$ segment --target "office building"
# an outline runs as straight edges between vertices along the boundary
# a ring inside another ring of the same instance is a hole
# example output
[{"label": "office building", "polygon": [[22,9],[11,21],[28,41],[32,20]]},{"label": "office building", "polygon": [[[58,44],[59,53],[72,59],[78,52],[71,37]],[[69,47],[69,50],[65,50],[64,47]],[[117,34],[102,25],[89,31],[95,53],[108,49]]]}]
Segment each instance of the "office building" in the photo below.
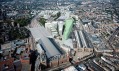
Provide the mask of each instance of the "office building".
[{"label": "office building", "polygon": [[65,25],[63,35],[63,39],[66,40],[69,38],[70,34],[71,33],[73,28],[74,20],[72,17],[71,19],[67,19],[65,22],[65,23],[64,27]]}]

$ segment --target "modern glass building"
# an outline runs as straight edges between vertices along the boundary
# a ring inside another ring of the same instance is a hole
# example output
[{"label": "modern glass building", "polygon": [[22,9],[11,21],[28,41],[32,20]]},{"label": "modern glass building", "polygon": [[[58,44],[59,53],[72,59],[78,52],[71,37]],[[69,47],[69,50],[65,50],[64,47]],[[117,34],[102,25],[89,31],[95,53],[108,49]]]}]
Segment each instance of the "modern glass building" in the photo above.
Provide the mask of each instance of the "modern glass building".
[{"label": "modern glass building", "polygon": [[63,35],[63,39],[66,40],[67,40],[71,32],[73,27],[74,19],[72,18],[65,20],[65,26]]}]

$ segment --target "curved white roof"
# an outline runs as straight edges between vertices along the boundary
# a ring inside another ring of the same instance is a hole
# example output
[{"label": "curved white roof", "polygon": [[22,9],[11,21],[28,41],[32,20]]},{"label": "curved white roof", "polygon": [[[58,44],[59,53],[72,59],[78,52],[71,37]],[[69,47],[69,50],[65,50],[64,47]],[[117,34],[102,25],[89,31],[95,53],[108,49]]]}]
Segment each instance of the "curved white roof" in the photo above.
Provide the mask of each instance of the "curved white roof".
[{"label": "curved white roof", "polygon": [[34,39],[36,40],[34,41],[38,41],[40,38],[45,37],[54,37],[43,27],[38,27],[36,28],[30,28],[30,30]]},{"label": "curved white roof", "polygon": [[53,44],[47,37],[43,37],[39,40],[43,41],[39,44],[41,44],[43,48],[46,52],[47,57],[49,58],[57,55],[61,55],[61,54],[58,50]]},{"label": "curved white roof", "polygon": [[33,37],[35,40],[35,42],[38,42],[38,45],[36,45],[39,52],[40,53],[42,53],[43,50],[46,54],[48,58],[59,55],[61,55],[60,51],[59,51],[55,45],[54,44],[56,43],[52,43],[51,40],[48,39],[48,37],[52,38],[52,35],[43,27],[40,27],[36,28],[30,28],[31,33]]}]

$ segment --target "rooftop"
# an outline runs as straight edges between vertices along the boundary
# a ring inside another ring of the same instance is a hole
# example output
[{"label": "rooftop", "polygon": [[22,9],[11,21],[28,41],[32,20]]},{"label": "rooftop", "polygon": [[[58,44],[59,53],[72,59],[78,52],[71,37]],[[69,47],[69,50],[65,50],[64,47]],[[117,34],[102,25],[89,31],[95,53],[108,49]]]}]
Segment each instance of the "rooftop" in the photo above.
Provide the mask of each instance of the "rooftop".
[{"label": "rooftop", "polygon": [[70,33],[71,33],[73,25],[74,19],[72,17],[71,19],[67,19],[65,22],[65,27],[64,34],[64,38],[65,40],[68,39]]},{"label": "rooftop", "polygon": [[61,54],[59,50],[57,50],[57,46],[56,48],[53,43],[46,37],[42,37],[39,41],[39,43],[41,47],[45,52],[48,58],[58,55],[62,55]]},{"label": "rooftop", "polygon": [[79,30],[81,31],[75,31],[75,33],[76,39],[80,48],[83,47],[93,48],[92,47],[90,43],[87,42],[89,42],[88,37],[86,34],[86,32],[85,34],[83,30]]},{"label": "rooftop", "polygon": [[48,33],[44,27],[41,27],[37,28],[30,28],[31,33],[36,42],[38,42],[38,44],[36,44],[38,52],[41,53],[45,52],[48,58],[50,58],[54,56],[60,55],[64,52],[61,50],[60,49],[60,48],[57,44],[52,37],[52,36],[49,32]]},{"label": "rooftop", "polygon": [[51,33],[50,33],[43,27],[38,27],[36,28],[30,28],[30,30],[34,39],[36,40],[34,41],[38,41],[40,38],[45,37],[52,37]]}]

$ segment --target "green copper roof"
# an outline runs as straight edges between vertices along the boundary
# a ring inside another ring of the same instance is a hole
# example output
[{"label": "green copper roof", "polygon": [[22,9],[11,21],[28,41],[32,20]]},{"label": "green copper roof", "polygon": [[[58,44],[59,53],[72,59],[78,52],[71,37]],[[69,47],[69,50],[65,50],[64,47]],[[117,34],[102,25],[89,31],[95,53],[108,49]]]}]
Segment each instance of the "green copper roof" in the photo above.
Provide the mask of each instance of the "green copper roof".
[{"label": "green copper roof", "polygon": [[73,25],[74,21],[74,19],[72,18],[65,20],[65,28],[63,36],[63,39],[66,39],[64,40],[68,39],[69,36],[72,30]]}]

